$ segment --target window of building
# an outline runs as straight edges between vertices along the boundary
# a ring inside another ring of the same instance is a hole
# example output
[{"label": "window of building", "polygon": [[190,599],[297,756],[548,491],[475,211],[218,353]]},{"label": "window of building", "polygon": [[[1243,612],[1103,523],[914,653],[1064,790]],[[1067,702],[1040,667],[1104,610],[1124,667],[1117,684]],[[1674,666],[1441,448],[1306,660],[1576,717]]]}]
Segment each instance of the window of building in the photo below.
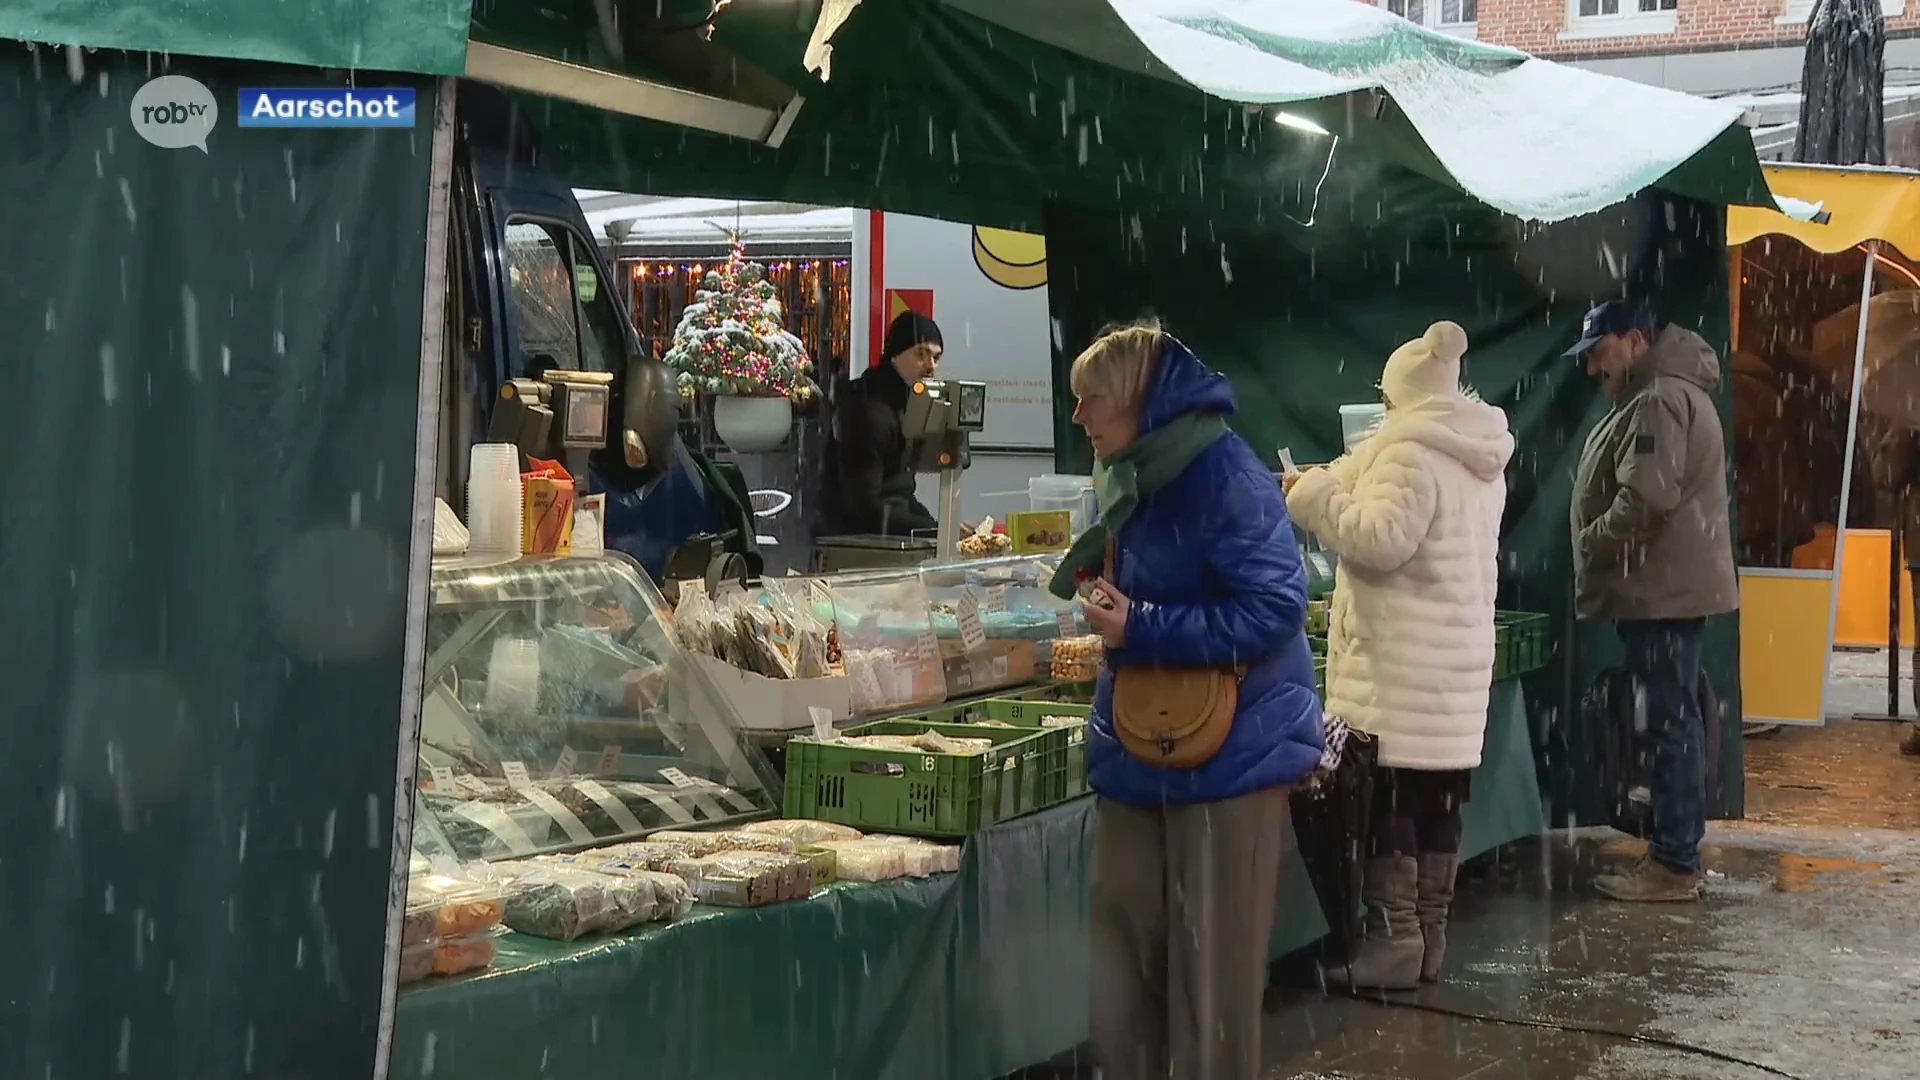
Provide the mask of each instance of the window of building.
[{"label": "window of building", "polygon": [[[1781,23],[1802,23],[1809,19],[1815,6],[1816,0],[1783,0],[1781,15],[1777,21]],[[1882,14],[1889,19],[1903,14],[1905,0],[1880,0]]]},{"label": "window of building", "polygon": [[1450,33],[1471,34],[1477,19],[1477,0],[1378,0],[1379,6],[1416,24]]},{"label": "window of building", "polygon": [[1569,0],[1568,28],[1561,38],[1583,38],[1649,35],[1671,33],[1676,27],[1678,0]]}]

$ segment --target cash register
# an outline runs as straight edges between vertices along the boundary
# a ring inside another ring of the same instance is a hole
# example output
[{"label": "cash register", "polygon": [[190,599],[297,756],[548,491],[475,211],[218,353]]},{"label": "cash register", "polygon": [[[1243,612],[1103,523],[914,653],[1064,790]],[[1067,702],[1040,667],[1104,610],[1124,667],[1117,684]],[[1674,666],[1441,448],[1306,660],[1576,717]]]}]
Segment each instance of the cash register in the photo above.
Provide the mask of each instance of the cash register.
[{"label": "cash register", "polygon": [[932,560],[948,561],[956,558],[960,536],[959,495],[961,473],[970,463],[970,438],[984,429],[987,384],[978,381],[926,379],[913,382],[902,419],[902,431],[908,441],[914,472],[938,474],[941,482],[934,514],[938,522],[937,535],[904,537],[872,535],[824,536],[816,541],[814,567],[820,573],[918,566]]}]

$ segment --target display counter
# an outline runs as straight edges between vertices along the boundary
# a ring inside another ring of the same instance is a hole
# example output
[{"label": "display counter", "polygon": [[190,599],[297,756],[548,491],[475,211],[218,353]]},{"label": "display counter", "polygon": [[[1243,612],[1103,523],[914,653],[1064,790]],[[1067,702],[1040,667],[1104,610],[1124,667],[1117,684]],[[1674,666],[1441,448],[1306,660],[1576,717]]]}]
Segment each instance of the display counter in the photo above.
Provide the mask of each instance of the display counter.
[{"label": "display counter", "polygon": [[[872,885],[838,885],[802,901],[740,912],[698,908],[687,918],[614,937],[563,944],[508,934],[489,973],[408,988],[399,999],[391,1075],[397,1078],[456,1076],[469,1080],[556,1075],[582,1080],[646,1077],[951,1080],[989,1080],[1076,1047],[1087,1037],[1087,884],[1095,801],[1085,798],[981,831],[968,840],[958,873]],[[1463,857],[1544,831],[1524,702],[1517,680],[1494,684],[1484,756],[1464,816]],[[1271,953],[1275,957],[1313,943],[1327,930],[1300,860],[1291,849],[1284,859]]]},{"label": "display counter", "polygon": [[679,677],[689,660],[676,644],[664,603],[646,575],[627,557],[614,553],[596,559],[537,556],[435,560],[432,571],[417,787],[423,805],[462,860],[516,858],[637,838],[660,828],[708,828],[776,815],[780,783],[763,758],[745,742],[737,713],[702,680]]}]

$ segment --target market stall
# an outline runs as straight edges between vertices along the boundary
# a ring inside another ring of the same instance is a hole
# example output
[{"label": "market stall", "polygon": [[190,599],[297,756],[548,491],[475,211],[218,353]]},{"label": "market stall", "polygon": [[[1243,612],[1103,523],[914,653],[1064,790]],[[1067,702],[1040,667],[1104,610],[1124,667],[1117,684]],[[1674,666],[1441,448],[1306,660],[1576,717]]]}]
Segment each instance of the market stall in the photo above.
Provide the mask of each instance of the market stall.
[{"label": "market stall", "polygon": [[[1919,338],[1911,316],[1920,282],[1911,260],[1920,254],[1920,175],[1898,169],[1769,164],[1765,173],[1774,192],[1819,208],[1821,220],[1800,220],[1774,210],[1735,206],[1728,215],[1735,408],[1732,428],[1741,555],[1741,687],[1745,718],[1755,722],[1823,724],[1829,658],[1835,644],[1883,644],[1889,640],[1889,563],[1902,564],[1889,543],[1895,507],[1874,475],[1878,444],[1914,426],[1907,373]],[[1912,641],[1911,586],[1902,581],[1904,641]]]},{"label": "market stall", "polygon": [[[539,1074],[542,1059],[617,1044],[624,1052],[580,1073],[644,1071],[651,1039],[726,1016],[669,1011],[698,978],[732,987],[701,1004],[749,1008],[687,1052],[719,1076],[727,1054],[751,1054],[753,1025],[814,1007],[799,975],[822,974],[820,1004],[853,1043],[966,1064],[961,1037],[912,1042],[916,992],[998,1067],[1043,1056],[1080,1029],[1078,992],[1037,1003],[1009,991],[1051,962],[1074,984],[1074,924],[985,871],[1027,834],[1084,829],[1084,800],[997,821],[970,845],[973,870],[813,892],[785,851],[695,853],[785,807],[722,707],[681,707],[675,668],[650,601],[581,601],[621,586],[546,580],[562,596],[504,593],[549,575],[473,568],[436,613],[430,552],[436,436],[474,441],[472,401],[443,391],[442,370],[471,375],[469,317],[507,293],[506,267],[463,282],[446,271],[486,238],[471,154],[479,118],[454,115],[457,75],[509,85],[546,137],[540,152],[503,135],[491,181],[525,181],[530,155],[582,185],[881,207],[1034,230],[1063,208],[1127,236],[1135,213],[1199,240],[1279,210],[1315,230],[1319,177],[1370,193],[1340,206],[1349,229],[1397,213],[1430,251],[1446,245],[1455,209],[1547,221],[1594,212],[1648,188],[1716,205],[1764,196],[1734,111],[1424,32],[1348,0],[1226,10],[1199,30],[1140,0],[1048,4],[867,0],[840,23],[802,26],[731,4],[715,38],[652,31],[714,17],[704,1],[624,14],[618,29],[518,4],[481,5],[471,26],[441,3],[388,3],[364,21],[218,2],[167,15],[119,4],[26,6],[0,12],[0,36],[52,43],[7,61],[22,92],[0,117],[26,164],[1,175],[0,223],[24,253],[0,302],[24,357],[22,399],[36,402],[22,466],[3,483],[6,505],[58,510],[8,549],[32,574],[7,623],[10,703],[40,723],[5,725],[9,817],[48,823],[11,851],[0,899],[29,953],[2,996],[30,1004],[20,1074],[450,1074],[461,1040],[497,1048],[521,1016],[553,1021],[458,1074]],[[448,881],[423,913],[406,910],[415,788],[424,820],[464,819],[467,850],[501,847],[506,865],[611,842],[632,865],[589,871],[516,868],[520,902]],[[231,102],[246,85],[345,89],[349,81],[417,90],[417,131],[232,130]],[[561,229],[529,246],[573,281],[581,350],[610,347],[615,290]],[[140,126],[139,93],[186,92],[164,74],[197,84],[187,115],[223,117],[198,143]],[[1022,888],[1077,887],[1084,852],[1062,844],[1028,861]],[[1516,304],[1504,325],[1548,349],[1564,302]],[[1194,244],[1193,289],[1249,275],[1211,238]],[[772,890],[788,899],[723,915],[677,914],[696,883],[714,900]],[[969,967],[922,943],[946,925],[964,942],[1011,943],[1032,965],[971,945]],[[489,919],[570,934],[615,914],[633,927],[550,946]],[[757,928],[739,968],[718,965],[710,926]],[[855,923],[876,931],[858,950],[810,961],[808,947]],[[1304,349],[1303,392],[1341,364],[1342,348]],[[1402,287],[1393,258],[1369,266],[1374,300]],[[594,990],[659,1011],[640,1017],[568,996]],[[938,632],[909,689],[946,675]],[[565,721],[461,727],[463,711]],[[1568,399],[1542,411],[1572,431],[1589,399]],[[668,667],[665,709],[649,681],[605,672]],[[509,613],[487,630],[468,616],[504,599]],[[1410,278],[1476,278],[1438,261]],[[448,648],[453,633],[520,645]],[[1354,357],[1379,358],[1364,319]],[[1298,276],[1328,251],[1289,255]],[[1533,726],[1515,709],[1503,745]],[[565,631],[607,632],[623,652]],[[1665,116],[1655,145],[1638,116]],[[578,210],[550,197],[551,221]]]}]

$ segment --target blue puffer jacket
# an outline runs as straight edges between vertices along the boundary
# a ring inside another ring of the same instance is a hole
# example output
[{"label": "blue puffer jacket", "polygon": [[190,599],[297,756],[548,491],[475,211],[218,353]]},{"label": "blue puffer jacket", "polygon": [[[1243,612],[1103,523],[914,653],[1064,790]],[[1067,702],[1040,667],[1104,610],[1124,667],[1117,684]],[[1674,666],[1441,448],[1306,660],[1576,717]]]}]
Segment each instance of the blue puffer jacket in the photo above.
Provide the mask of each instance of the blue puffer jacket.
[{"label": "blue puffer jacket", "polygon": [[[1320,761],[1324,739],[1310,648],[1304,635],[1305,581],[1282,492],[1272,473],[1237,434],[1228,433],[1199,455],[1172,483],[1143,500],[1116,537],[1116,587],[1131,600],[1123,649],[1109,650],[1098,684],[1088,750],[1089,782],[1103,796],[1136,805],[1217,801],[1300,780]],[[1133,664],[1185,667],[1248,665],[1231,733],[1216,755],[1196,770],[1164,769],[1144,764],[1127,753],[1112,732],[1112,669]],[[1168,337],[1142,413],[1142,434],[1191,411],[1231,415],[1236,404],[1227,380]]]}]

